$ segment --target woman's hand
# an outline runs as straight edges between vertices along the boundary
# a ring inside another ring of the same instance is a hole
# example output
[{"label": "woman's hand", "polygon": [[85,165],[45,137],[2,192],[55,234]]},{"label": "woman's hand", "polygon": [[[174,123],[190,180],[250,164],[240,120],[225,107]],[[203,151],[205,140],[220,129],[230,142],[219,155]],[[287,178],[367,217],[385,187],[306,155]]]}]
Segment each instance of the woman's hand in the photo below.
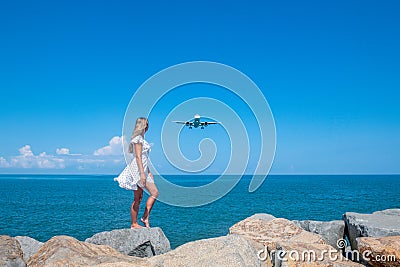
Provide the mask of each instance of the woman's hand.
[{"label": "woman's hand", "polygon": [[144,187],[146,184],[146,177],[145,173],[142,172],[140,175],[140,184]]}]

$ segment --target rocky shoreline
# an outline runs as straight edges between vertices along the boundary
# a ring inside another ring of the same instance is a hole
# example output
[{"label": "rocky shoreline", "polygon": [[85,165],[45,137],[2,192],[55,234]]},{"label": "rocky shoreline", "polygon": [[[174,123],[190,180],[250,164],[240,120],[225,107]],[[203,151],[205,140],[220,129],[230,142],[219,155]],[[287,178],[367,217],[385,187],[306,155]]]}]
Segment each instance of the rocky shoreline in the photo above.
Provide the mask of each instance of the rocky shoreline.
[{"label": "rocky shoreline", "polygon": [[327,222],[304,220],[306,221],[292,221],[282,218],[276,218],[269,214],[256,214],[233,225],[225,236],[188,242],[172,251],[168,240],[161,228],[121,229],[96,234],[83,242],[68,236],[56,236],[43,243],[29,237],[18,236],[14,237],[0,235],[0,266],[95,266],[99,267],[124,266],[272,266],[276,267],[293,266],[400,266],[400,209],[391,209],[368,214],[346,212],[340,220]]}]

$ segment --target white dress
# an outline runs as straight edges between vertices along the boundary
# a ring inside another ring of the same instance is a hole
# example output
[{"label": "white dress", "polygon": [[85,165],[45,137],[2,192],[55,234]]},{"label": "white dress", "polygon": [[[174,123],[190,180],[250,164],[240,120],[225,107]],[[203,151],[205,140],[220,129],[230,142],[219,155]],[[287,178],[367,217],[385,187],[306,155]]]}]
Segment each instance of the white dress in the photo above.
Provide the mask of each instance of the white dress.
[{"label": "white dress", "polygon": [[[133,159],[125,168],[118,177],[113,180],[118,182],[120,187],[129,190],[137,190],[138,183],[140,179],[140,173],[135,156],[135,149],[133,149]],[[142,162],[145,174],[147,178],[146,182],[154,182],[148,174],[148,161],[149,163],[148,155],[150,151],[150,146],[148,142],[140,135],[139,135],[134,138],[130,142],[134,144],[137,143],[142,143]]]}]

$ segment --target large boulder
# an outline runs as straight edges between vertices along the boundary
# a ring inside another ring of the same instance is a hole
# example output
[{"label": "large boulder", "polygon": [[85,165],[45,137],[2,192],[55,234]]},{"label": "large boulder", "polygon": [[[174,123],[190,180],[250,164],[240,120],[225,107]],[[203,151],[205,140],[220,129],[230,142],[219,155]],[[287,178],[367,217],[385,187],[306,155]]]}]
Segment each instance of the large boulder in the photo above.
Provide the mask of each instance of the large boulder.
[{"label": "large boulder", "polygon": [[[257,259],[261,262],[262,266],[270,267],[299,266],[310,267],[317,266],[321,267],[324,266],[328,267],[337,266],[363,266],[359,264],[351,262],[342,256],[342,252],[327,244],[323,237],[318,234],[307,231],[294,223],[286,219],[280,218],[269,220],[256,219],[250,217],[232,226],[229,230],[230,234],[240,235],[248,239],[250,244],[257,252]],[[337,257],[328,257],[328,252],[329,252]],[[315,255],[315,258],[307,258],[308,255]],[[299,258],[292,257],[298,255]]]},{"label": "large boulder", "polygon": [[[301,228],[291,221],[283,218],[278,218],[268,221],[257,219],[248,218],[235,224],[229,230],[229,234],[237,234],[268,247],[275,248],[277,242],[293,242],[314,243],[325,244],[325,242],[321,236],[307,231]],[[258,250],[261,247],[257,246]]]},{"label": "large boulder", "polygon": [[30,237],[26,236],[16,236],[15,239],[17,239],[20,245],[23,252],[23,257],[26,262],[28,261],[30,257],[36,253],[44,243],[38,241]]},{"label": "large boulder", "polygon": [[120,253],[111,247],[102,245],[96,245],[79,241],[74,238],[67,236],[57,236],[52,238],[43,245],[36,254],[31,257],[28,262],[28,267],[38,267],[67,266],[71,267],[86,266],[94,266],[107,263],[117,266],[127,263],[131,264],[131,266],[149,266],[145,260],[140,258],[127,256]]},{"label": "large boulder", "polygon": [[343,219],[346,225],[345,232],[349,239],[352,249],[355,250],[357,249],[357,245],[356,238],[361,237],[372,237],[395,236],[400,235],[400,209],[388,209],[390,210],[378,211],[371,214],[363,214],[351,212],[347,212],[343,215]]},{"label": "large boulder", "polygon": [[258,260],[257,255],[257,251],[250,245],[249,241],[242,237],[237,235],[230,235],[226,236],[200,240],[187,243],[165,254],[149,258],[148,260],[152,266],[166,267],[185,266],[195,267],[210,266],[233,267],[238,266],[261,266],[261,261]]},{"label": "large boulder", "polygon": [[165,253],[171,250],[170,243],[163,232],[159,227],[146,228],[129,229],[120,229],[98,233],[87,239],[84,241],[86,242],[99,245],[106,245],[111,247],[123,254],[131,256],[144,257],[149,257]]},{"label": "large boulder", "polygon": [[394,266],[400,266],[400,236],[389,236],[387,237],[365,237],[357,238],[357,245],[361,255],[365,255],[366,258],[361,258],[362,261],[372,266],[376,267],[387,266],[389,267]]},{"label": "large boulder", "polygon": [[321,235],[324,240],[330,245],[337,249],[342,249],[337,244],[340,239],[341,241],[344,237],[344,233],[345,225],[344,221],[340,220],[330,221],[327,222],[323,221],[314,221],[310,220],[296,221],[294,220],[293,222],[300,227],[307,231]]},{"label": "large boulder", "polygon": [[19,243],[16,239],[9,236],[4,235],[0,235],[0,266],[5,267],[25,267],[26,265],[25,261],[23,259],[23,253],[21,249],[21,247]]}]

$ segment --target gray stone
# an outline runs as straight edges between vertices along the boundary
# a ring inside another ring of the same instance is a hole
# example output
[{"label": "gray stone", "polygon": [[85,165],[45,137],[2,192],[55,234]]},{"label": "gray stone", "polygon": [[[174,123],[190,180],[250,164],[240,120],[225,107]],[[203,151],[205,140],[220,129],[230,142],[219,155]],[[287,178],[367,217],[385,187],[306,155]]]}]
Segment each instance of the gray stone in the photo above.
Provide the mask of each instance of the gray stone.
[{"label": "gray stone", "polygon": [[395,236],[400,235],[400,209],[389,209],[391,210],[378,211],[371,214],[363,214],[351,212],[347,212],[343,215],[343,219],[346,225],[345,234],[348,236],[352,249],[357,249],[357,245],[356,238],[361,237],[374,237]]},{"label": "gray stone", "polygon": [[43,243],[36,240],[30,237],[26,236],[16,236],[15,239],[17,239],[20,245],[23,252],[23,257],[26,262],[30,259],[29,258],[37,252],[43,244]]},{"label": "gray stone", "polygon": [[307,231],[321,235],[324,240],[330,245],[337,249],[341,249],[337,245],[338,240],[344,239],[344,233],[345,225],[344,221],[338,220],[325,222],[323,221],[316,221],[308,220],[300,221],[294,220],[293,222],[300,227]]},{"label": "gray stone", "polygon": [[253,215],[247,218],[250,219],[260,219],[264,221],[269,221],[275,219],[276,219],[276,217],[272,215],[265,213],[258,213]]},{"label": "gray stone", "polygon": [[381,214],[385,215],[400,216],[400,209],[387,209],[385,210],[373,212],[373,214]]},{"label": "gray stone", "polygon": [[186,266],[196,267],[199,266],[218,266],[222,267],[249,266],[261,266],[262,262],[258,259],[257,252],[251,245],[250,242],[243,237],[234,234],[226,236],[200,240],[187,243],[165,254],[153,257],[148,259],[149,263],[153,266],[165,267]]},{"label": "gray stone", "polygon": [[150,228],[124,229],[120,229],[98,233],[87,239],[84,241],[86,242],[99,245],[107,245],[126,255],[140,255],[148,257],[165,253],[171,250],[169,241],[163,232],[159,227],[154,227]]},{"label": "gray stone", "polygon": [[19,243],[16,239],[9,236],[4,235],[0,235],[0,266],[5,267],[25,267],[26,265],[25,261],[23,259],[23,253],[21,249],[21,247]]}]

